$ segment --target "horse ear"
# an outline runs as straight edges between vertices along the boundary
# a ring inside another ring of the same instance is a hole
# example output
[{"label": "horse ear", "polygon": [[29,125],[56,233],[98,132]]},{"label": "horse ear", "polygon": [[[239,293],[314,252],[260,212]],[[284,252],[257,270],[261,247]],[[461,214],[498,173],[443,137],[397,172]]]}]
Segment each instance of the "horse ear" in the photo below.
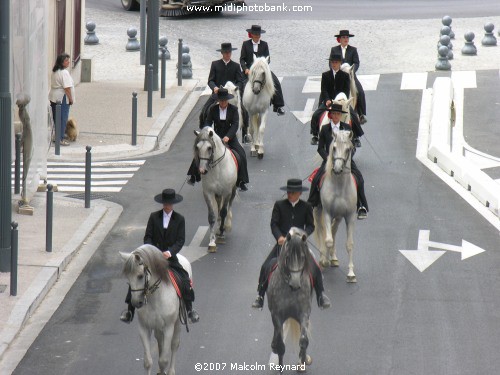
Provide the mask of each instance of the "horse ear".
[{"label": "horse ear", "polygon": [[351,131],[350,130],[349,136],[350,140],[352,140],[354,136],[353,132]]},{"label": "horse ear", "polygon": [[291,238],[291,234],[289,233],[287,233],[286,239],[288,242]]},{"label": "horse ear", "polygon": [[266,61],[269,65],[270,61],[270,56],[266,56]]},{"label": "horse ear", "polygon": [[128,260],[129,256],[130,258],[130,253],[121,252],[120,250],[119,254],[121,258],[125,261]]},{"label": "horse ear", "polygon": [[197,137],[200,133],[200,131],[196,130],[194,130],[194,133]]},{"label": "horse ear", "polygon": [[135,260],[139,265],[143,264],[141,257],[137,254],[134,254],[135,258]]},{"label": "horse ear", "polygon": [[209,133],[209,135],[212,139],[213,135],[213,133],[212,129]]},{"label": "horse ear", "polygon": [[307,238],[307,236],[308,235],[304,234],[302,236],[302,241],[305,242],[306,242]]}]

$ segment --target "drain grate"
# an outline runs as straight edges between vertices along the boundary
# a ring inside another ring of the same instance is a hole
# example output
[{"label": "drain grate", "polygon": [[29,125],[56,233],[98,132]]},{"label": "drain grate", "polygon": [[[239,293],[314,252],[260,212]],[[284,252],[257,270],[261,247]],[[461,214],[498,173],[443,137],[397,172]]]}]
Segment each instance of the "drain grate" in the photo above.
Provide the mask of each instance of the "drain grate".
[{"label": "drain grate", "polygon": [[[98,199],[106,199],[111,197],[112,196],[100,193],[92,193],[90,194],[90,198],[91,200]],[[77,199],[85,200],[85,193],[75,193],[77,194],[73,194],[67,195],[67,197]]]},{"label": "drain grate", "polygon": [[0,285],[0,293],[6,292],[5,291],[7,287],[7,285]]}]

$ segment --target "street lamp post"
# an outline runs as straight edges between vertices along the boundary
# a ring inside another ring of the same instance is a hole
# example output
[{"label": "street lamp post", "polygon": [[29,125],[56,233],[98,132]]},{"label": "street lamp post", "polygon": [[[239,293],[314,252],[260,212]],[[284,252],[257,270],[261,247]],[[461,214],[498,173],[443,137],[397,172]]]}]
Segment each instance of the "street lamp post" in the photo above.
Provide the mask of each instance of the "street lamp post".
[{"label": "street lamp post", "polygon": [[0,0],[0,109],[0,190],[3,192],[0,195],[0,272],[10,272],[11,245],[12,199],[11,184],[11,158],[12,148],[11,144],[12,138],[12,102],[10,88],[10,0]]}]

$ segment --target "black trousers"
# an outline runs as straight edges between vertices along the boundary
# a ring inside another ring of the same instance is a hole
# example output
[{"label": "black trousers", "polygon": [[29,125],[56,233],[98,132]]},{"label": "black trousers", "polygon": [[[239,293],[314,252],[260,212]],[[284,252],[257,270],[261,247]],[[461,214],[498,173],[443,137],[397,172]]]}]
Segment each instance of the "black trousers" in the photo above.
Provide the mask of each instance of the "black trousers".
[{"label": "black trousers", "polygon": [[[269,275],[277,261],[279,254],[281,250],[281,245],[276,244],[273,248],[261,267],[259,278],[259,282],[257,290],[260,296],[264,297],[266,291],[268,287],[268,279]],[[309,271],[312,276],[315,290],[318,297],[324,291],[323,278],[321,271],[318,265],[311,255],[310,269]]]},{"label": "black trousers", "polygon": [[359,116],[364,115],[366,115],[366,102],[365,93],[363,88],[361,84],[356,75],[355,76],[355,82],[358,93],[357,104],[356,109]]},{"label": "black trousers", "polygon": [[[245,151],[239,142],[232,142],[229,148],[233,151],[239,155],[237,155],[238,161],[238,171],[237,184],[241,183],[239,182],[247,183],[249,182],[249,178],[247,164],[247,160]],[[201,177],[198,169],[195,163],[194,158],[188,170],[187,175],[191,176],[195,176],[196,181],[200,181]]]},{"label": "black trousers", "polygon": [[274,107],[282,107],[285,105],[284,100],[281,84],[279,80],[276,75],[272,72],[271,73],[275,89],[275,93],[271,101]]},{"label": "black trousers", "polygon": [[[356,180],[357,188],[357,208],[364,206],[368,211],[369,209],[364,190],[364,179],[355,162],[351,159],[351,172],[354,176]],[[319,187],[319,183],[321,179],[325,172],[326,162],[323,162],[318,170],[311,183],[311,187],[309,196],[308,201],[313,207],[315,207],[321,204],[320,192]]]}]

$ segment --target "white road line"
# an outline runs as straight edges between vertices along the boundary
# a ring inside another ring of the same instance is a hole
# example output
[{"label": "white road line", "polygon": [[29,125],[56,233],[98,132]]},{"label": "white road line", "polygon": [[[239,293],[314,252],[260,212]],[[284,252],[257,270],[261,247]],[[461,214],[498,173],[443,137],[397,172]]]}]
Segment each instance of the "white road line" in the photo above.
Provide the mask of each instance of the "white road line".
[{"label": "white road line", "polygon": [[401,85],[400,90],[422,90],[426,89],[428,73],[427,72],[423,73],[403,73],[402,76]]},{"label": "white road line", "polygon": [[376,74],[374,75],[357,75],[357,77],[361,84],[365,92],[366,91],[373,91],[377,90],[378,84],[380,78],[380,74]]},{"label": "white road line", "polygon": [[[123,168],[118,167],[114,168],[104,168],[99,167],[95,168],[91,168],[92,173],[97,172],[95,173],[114,172],[135,172],[139,170],[141,168],[137,167]],[[61,168],[47,168],[47,173],[54,172],[79,172],[83,173],[85,172],[85,168],[84,167],[78,168],[71,168],[63,167]]]},{"label": "white road line", "polygon": [[[84,192],[86,187],[82,186],[76,186],[62,185],[58,185],[58,191],[61,192]],[[96,193],[97,192],[120,192],[122,188],[120,187],[96,187],[92,186],[91,191],[92,192]]]},{"label": "white road line", "polygon": [[[127,178],[131,178],[135,175],[133,174],[91,174],[91,178],[94,179],[108,179]],[[47,176],[48,179],[54,178],[69,179],[80,179],[85,177],[84,175],[80,174],[58,174],[52,173]]]},{"label": "white road line", "polygon": [[[129,180],[117,180],[97,181],[91,180],[91,186],[106,186],[111,185],[109,186],[118,185],[126,185],[128,181]],[[59,186],[64,186],[62,185],[69,186],[66,184],[70,183],[72,185],[85,185],[85,180],[83,179],[79,181],[71,180],[70,181],[64,180],[55,180],[49,179],[49,183],[53,184],[57,184]]]}]

